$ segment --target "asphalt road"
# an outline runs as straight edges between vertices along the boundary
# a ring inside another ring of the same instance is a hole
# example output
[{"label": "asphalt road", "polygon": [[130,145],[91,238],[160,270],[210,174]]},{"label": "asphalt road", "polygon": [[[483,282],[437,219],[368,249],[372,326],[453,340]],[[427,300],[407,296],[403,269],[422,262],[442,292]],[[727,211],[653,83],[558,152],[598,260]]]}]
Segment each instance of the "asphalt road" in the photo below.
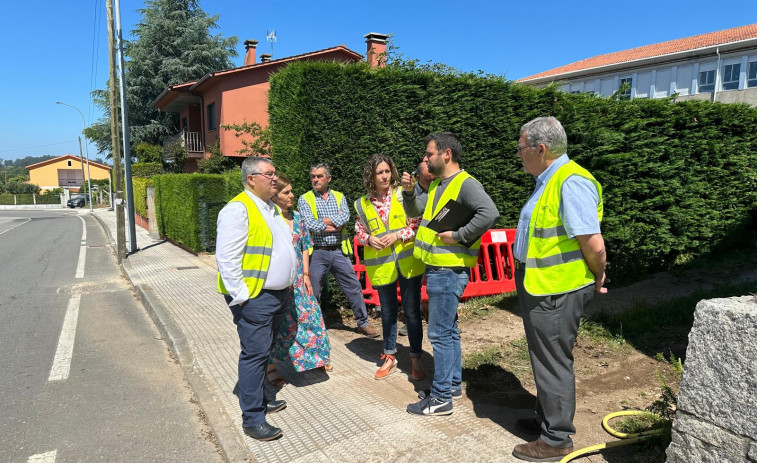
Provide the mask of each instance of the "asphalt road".
[{"label": "asphalt road", "polygon": [[205,423],[183,373],[137,299],[117,264],[104,232],[95,219],[79,212],[47,211],[0,211],[0,461],[31,462],[125,461],[132,462],[214,462],[223,461],[209,427]]}]

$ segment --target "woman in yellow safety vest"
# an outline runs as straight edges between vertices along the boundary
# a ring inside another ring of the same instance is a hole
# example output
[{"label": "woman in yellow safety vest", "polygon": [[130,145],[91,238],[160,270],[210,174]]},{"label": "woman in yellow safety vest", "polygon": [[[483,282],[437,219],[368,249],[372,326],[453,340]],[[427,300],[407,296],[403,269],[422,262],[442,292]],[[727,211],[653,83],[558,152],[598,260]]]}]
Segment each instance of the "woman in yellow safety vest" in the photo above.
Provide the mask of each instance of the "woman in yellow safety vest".
[{"label": "woman in yellow safety vest", "polygon": [[425,265],[413,256],[413,245],[420,218],[407,218],[402,205],[402,197],[399,187],[399,176],[393,160],[385,154],[373,154],[363,170],[363,181],[368,194],[354,202],[357,215],[355,228],[358,241],[364,245],[364,262],[369,281],[378,293],[380,302],[384,343],[380,369],[375,373],[375,379],[383,379],[395,371],[398,363],[396,359],[397,313],[399,303],[397,289],[399,285],[409,338],[411,363],[411,378],[416,381],[425,377],[421,361],[423,335],[420,309],[421,287]]}]

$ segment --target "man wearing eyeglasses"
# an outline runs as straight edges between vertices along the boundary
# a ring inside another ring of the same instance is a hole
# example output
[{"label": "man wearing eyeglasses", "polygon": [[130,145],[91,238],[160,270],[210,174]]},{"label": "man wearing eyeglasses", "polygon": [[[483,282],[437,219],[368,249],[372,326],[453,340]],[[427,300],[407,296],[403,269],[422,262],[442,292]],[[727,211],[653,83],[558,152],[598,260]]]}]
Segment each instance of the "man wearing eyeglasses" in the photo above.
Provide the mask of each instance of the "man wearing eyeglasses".
[{"label": "man wearing eyeglasses", "polygon": [[291,286],[296,278],[297,260],[289,227],[271,200],[278,191],[276,181],[278,176],[270,159],[259,157],[247,157],[241,167],[244,191],[232,199],[219,213],[217,221],[216,259],[218,268],[217,286],[231,310],[240,340],[241,350],[238,362],[238,396],[245,434],[255,439],[265,441],[276,439],[282,435],[282,430],[266,422],[266,415],[286,408],[286,401],[276,399],[272,387],[264,387],[266,369],[272,345],[282,321],[291,296]]},{"label": "man wearing eyeglasses", "polygon": [[[431,183],[427,194],[417,195],[410,174],[403,172],[401,182],[403,189],[403,203],[407,216],[424,216],[415,239],[414,256],[426,264],[425,278],[428,297],[428,337],[432,345],[434,361],[434,374],[431,389],[419,393],[420,402],[408,404],[406,409],[408,413],[427,416],[450,415],[453,411],[452,400],[462,397],[462,370],[460,337],[457,321],[457,310],[459,301],[469,281],[470,270],[478,261],[481,236],[495,223],[499,215],[497,208],[480,183],[460,167],[462,148],[456,136],[450,132],[437,132],[426,137],[426,152],[423,159],[430,174],[437,178]],[[456,200],[475,212],[468,223],[457,229],[438,233],[426,226],[449,200]]]},{"label": "man wearing eyeglasses", "polygon": [[311,283],[314,295],[320,304],[321,293],[329,274],[333,274],[337,282],[350,302],[357,325],[358,332],[369,338],[379,337],[379,333],[370,325],[361,286],[348,255],[352,253],[352,245],[344,227],[349,220],[350,214],[346,199],[342,193],[328,188],[332,178],[330,165],[323,163],[319,163],[312,166],[310,170],[311,183],[313,188],[298,199],[298,208],[306,228],[311,234],[314,246],[310,260]]},{"label": "man wearing eyeglasses", "polygon": [[539,438],[531,442],[514,446],[513,456],[528,461],[557,461],[574,450],[571,435],[576,434],[573,422],[575,411],[575,381],[572,352],[584,307],[596,293],[605,293],[605,245],[599,228],[603,213],[602,188],[590,173],[568,158],[566,132],[555,117],[541,117],[527,123],[521,128],[516,155],[521,159],[525,171],[535,177],[536,185],[531,196],[522,209],[517,228],[514,247],[515,269],[514,275],[537,392],[534,417],[516,420],[516,425],[525,432]]}]

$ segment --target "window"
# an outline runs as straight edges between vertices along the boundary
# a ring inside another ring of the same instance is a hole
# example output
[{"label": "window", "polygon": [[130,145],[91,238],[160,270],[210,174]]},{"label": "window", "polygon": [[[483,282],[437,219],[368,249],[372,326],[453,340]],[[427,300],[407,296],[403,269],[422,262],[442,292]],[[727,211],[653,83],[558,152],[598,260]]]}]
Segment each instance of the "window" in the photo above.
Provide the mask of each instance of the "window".
[{"label": "window", "polygon": [[215,103],[212,103],[207,106],[208,124],[208,130],[211,131],[216,129],[217,127],[216,114]]},{"label": "window", "polygon": [[187,117],[183,117],[182,119],[181,130],[183,131],[187,131],[188,129],[188,122]]},{"label": "window", "polygon": [[699,78],[698,89],[699,93],[710,92],[714,92],[715,70],[711,70],[709,71],[701,71],[699,74]]},{"label": "window", "polygon": [[736,64],[724,65],[723,72],[723,81],[722,86],[723,90],[737,90],[739,86],[740,62]]},{"label": "window", "polygon": [[622,99],[629,100],[631,97],[632,81],[632,77],[625,78],[619,78],[619,98]]},{"label": "window", "polygon": [[72,161],[68,160],[67,162],[67,166],[70,167],[72,166]]},{"label": "window", "polygon": [[753,87],[757,87],[757,61],[749,62],[748,68],[747,87],[751,88]]}]

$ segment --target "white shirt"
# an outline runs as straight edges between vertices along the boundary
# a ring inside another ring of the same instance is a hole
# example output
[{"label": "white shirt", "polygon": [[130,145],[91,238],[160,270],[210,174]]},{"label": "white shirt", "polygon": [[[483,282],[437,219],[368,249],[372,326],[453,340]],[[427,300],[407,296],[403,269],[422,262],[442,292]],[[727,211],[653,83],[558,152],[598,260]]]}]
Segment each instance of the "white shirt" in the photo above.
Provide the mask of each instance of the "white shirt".
[{"label": "white shirt", "polygon": [[[248,237],[248,217],[245,205],[240,202],[233,202],[226,205],[219,213],[217,223],[216,261],[223,283],[232,299],[230,306],[240,304],[248,300],[250,296],[242,275],[242,261]],[[297,260],[292,241],[292,235],[288,225],[276,210],[272,201],[265,202],[248,190],[244,192],[251,198],[263,217],[273,236],[273,244],[268,273],[263,285],[263,289],[275,290],[284,289],[292,285],[296,278]]]}]

